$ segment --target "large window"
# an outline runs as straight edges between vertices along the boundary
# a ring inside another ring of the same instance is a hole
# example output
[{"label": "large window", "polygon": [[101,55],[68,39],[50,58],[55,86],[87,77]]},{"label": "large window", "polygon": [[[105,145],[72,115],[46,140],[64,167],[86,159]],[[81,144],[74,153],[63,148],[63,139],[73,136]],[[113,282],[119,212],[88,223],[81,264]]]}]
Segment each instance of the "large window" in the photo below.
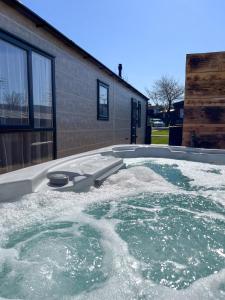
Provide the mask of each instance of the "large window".
[{"label": "large window", "polygon": [[15,38],[0,30],[0,153],[4,153],[0,158],[0,173],[39,163],[56,157],[55,138],[55,126],[53,110],[54,99],[53,86],[53,57]]},{"label": "large window", "polygon": [[106,84],[98,80],[97,83],[97,119],[100,120],[109,120],[109,86]]},{"label": "large window", "polygon": [[37,53],[33,52],[32,55],[32,68],[33,90],[33,96],[34,124],[35,128],[52,127],[52,79],[51,60]]},{"label": "large window", "polygon": [[0,125],[5,126],[24,126],[29,125],[29,117],[28,94],[28,79],[27,56],[27,51],[17,47],[5,41],[0,40]]}]

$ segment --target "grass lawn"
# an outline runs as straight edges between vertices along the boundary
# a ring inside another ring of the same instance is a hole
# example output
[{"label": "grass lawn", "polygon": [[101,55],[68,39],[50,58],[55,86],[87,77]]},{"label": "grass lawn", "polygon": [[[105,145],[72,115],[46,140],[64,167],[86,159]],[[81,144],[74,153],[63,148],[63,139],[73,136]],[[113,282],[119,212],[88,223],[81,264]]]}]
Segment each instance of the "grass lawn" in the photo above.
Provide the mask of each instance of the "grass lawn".
[{"label": "grass lawn", "polygon": [[152,144],[168,144],[169,140],[169,129],[156,130],[152,129]]}]

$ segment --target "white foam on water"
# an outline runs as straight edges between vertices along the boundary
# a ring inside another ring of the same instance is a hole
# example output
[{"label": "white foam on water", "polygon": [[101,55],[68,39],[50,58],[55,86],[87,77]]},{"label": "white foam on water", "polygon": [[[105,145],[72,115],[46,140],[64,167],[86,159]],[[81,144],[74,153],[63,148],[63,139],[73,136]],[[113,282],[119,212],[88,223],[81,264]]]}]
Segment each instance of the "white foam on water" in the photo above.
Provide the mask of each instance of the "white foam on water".
[{"label": "white foam on water", "polygon": [[18,201],[10,203],[4,203],[0,204],[1,219],[0,220],[0,235],[5,232],[10,232],[18,227],[21,228],[33,223],[38,223],[58,216],[74,210],[77,216],[87,205],[95,202],[106,201],[119,201],[124,197],[130,196],[146,192],[171,192],[175,193],[178,189],[151,170],[148,167],[139,166],[128,169],[122,170],[116,174],[107,179],[99,189],[92,187],[90,191],[86,193],[60,192],[52,191],[48,191],[30,194],[24,196]]},{"label": "white foam on water", "polygon": [[[127,170],[122,170],[117,174],[108,179],[104,183],[99,189],[93,188],[87,193],[59,192],[50,191],[42,193],[34,193],[23,197],[18,201],[10,203],[2,203],[0,206],[0,246],[4,245],[11,233],[19,232],[30,227],[51,222],[60,221],[68,221],[79,222],[80,225],[87,224],[101,232],[101,239],[102,245],[107,254],[104,258],[104,267],[105,273],[108,273],[110,278],[120,279],[120,286],[123,281],[125,286],[121,290],[129,290],[128,285],[133,286],[136,282],[142,280],[137,271],[139,262],[129,255],[127,245],[119,236],[115,231],[115,221],[105,222],[101,220],[97,220],[83,213],[83,211],[89,204],[104,201],[119,201],[124,197],[150,191],[158,192],[165,191],[173,191],[174,187],[152,171],[145,167],[137,167]],[[18,268],[25,270],[24,281],[22,289],[25,295],[29,298],[35,295],[40,297],[45,295],[45,290],[51,289],[52,281],[52,270],[44,263],[37,266],[33,263],[25,261],[19,261],[15,255],[24,244],[23,240],[15,245],[13,249],[4,249],[4,255],[1,255],[3,262],[9,261],[14,270],[13,272],[17,272]],[[47,251],[54,261],[51,262],[52,268],[58,268],[62,263],[60,265],[60,256],[57,257],[57,251],[62,251],[61,248],[57,249],[57,246],[53,244],[44,249],[37,249],[38,256],[43,252]],[[74,228],[74,234],[79,235],[78,229]],[[44,286],[39,283],[44,281]],[[38,235],[39,234],[35,234],[35,239]],[[59,266],[56,265],[58,261]]]},{"label": "white foam on water", "polygon": [[[186,176],[193,180],[190,184],[193,185],[218,188],[225,185],[225,180],[224,182],[225,174],[225,166],[212,165],[208,164],[191,162],[183,161],[178,161],[178,168],[180,169],[184,176]],[[221,174],[214,173],[213,174],[214,170],[221,172],[219,173]]]},{"label": "white foam on water", "polygon": [[199,218],[204,218],[208,220],[209,219],[215,219],[225,221],[225,216],[221,214],[213,212],[206,212],[208,213],[204,212],[206,213],[194,213],[197,215],[194,217]]},{"label": "white foam on water", "polygon": [[213,191],[199,191],[199,194],[205,196],[206,198],[210,197],[209,198],[216,202],[221,203],[224,207],[225,205],[225,191],[223,190],[215,190]]},{"label": "white foam on water", "polygon": [[184,208],[178,207],[175,208],[179,211],[181,211],[186,212],[192,214],[193,214],[194,219],[195,218],[202,218],[207,220],[211,219],[215,219],[225,221],[225,216],[219,213],[209,211],[207,212],[200,212]]},{"label": "white foam on water", "polygon": [[[167,164],[172,166],[173,165],[177,165],[178,169],[182,172],[183,175],[191,179],[190,185],[194,186],[198,186],[211,187],[218,188],[225,185],[225,166],[221,165],[216,165],[205,163],[196,162],[190,161],[180,160],[161,158],[138,158],[136,159],[125,159],[125,162],[129,165],[137,165],[149,162],[154,162],[158,164],[163,165]],[[219,172],[219,174],[213,172]]]},{"label": "white foam on water", "polygon": [[[177,290],[173,289],[160,285],[153,284],[151,281],[142,279],[138,280],[137,279],[130,282],[129,281],[127,285],[123,284],[121,286],[121,278],[112,277],[103,287],[99,287],[99,289],[94,290],[90,293],[82,293],[81,295],[74,297],[65,297],[65,299],[88,300],[110,299],[123,300],[137,299],[172,300],[216,300],[214,299],[221,300],[225,298],[225,285],[224,281],[225,275],[225,270],[221,271],[205,278],[202,278],[193,283],[191,286],[184,290]],[[126,277],[125,282],[127,283]]]},{"label": "white foam on water", "polygon": [[[225,270],[196,281],[189,287],[184,290],[177,290],[165,287],[143,278],[140,271],[141,263],[130,254],[127,243],[123,240],[115,230],[116,221],[103,219],[98,220],[83,212],[89,204],[107,201],[117,202],[126,197],[148,192],[153,193],[169,193],[180,194],[180,189],[171,184],[148,168],[143,166],[135,166],[128,169],[122,170],[108,178],[99,189],[93,188],[87,193],[59,192],[52,191],[35,193],[23,197],[18,201],[11,203],[1,203],[0,208],[0,246],[4,245],[11,233],[22,230],[34,224],[42,224],[54,221],[70,221],[89,225],[101,233],[101,243],[105,253],[103,265],[104,272],[108,275],[106,281],[96,286],[89,292],[84,292],[76,296],[66,296],[62,299],[88,299],[93,300],[98,299],[160,299],[185,299],[225,299]],[[194,184],[203,185],[204,180],[198,177],[207,177],[211,186],[217,187],[224,183],[222,178],[225,173],[225,167],[173,160],[153,159],[160,164],[176,164],[185,176],[194,179]],[[41,284],[44,280],[51,284],[51,270],[43,268],[40,276],[28,270],[24,291],[28,299],[32,299],[33,287],[41,294],[42,290],[49,287]],[[8,260],[15,269],[22,267],[29,269],[29,262],[18,262],[18,252],[23,244],[23,240],[13,248],[7,249],[0,248],[0,269],[3,262]],[[216,202],[222,195],[222,191],[201,191],[202,194],[213,196]],[[203,217],[224,218],[218,214],[210,213],[206,216],[200,214],[196,217]],[[147,160],[145,159],[126,160],[130,164],[138,164]],[[154,212],[157,208],[134,207],[137,209]],[[206,173],[206,170],[219,169],[221,174]],[[76,236],[80,234],[75,226],[71,229]],[[59,259],[59,265],[55,267],[60,267],[60,258],[55,253],[55,264]],[[177,268],[181,269],[186,267],[175,262]],[[220,255],[224,255],[222,250],[218,249]],[[50,249],[54,254],[55,249]]]},{"label": "white foam on water", "polygon": [[128,208],[132,208],[138,210],[149,212],[157,212],[161,210],[162,210],[162,208],[158,206],[159,207],[149,208],[148,208],[140,206],[127,205]]}]

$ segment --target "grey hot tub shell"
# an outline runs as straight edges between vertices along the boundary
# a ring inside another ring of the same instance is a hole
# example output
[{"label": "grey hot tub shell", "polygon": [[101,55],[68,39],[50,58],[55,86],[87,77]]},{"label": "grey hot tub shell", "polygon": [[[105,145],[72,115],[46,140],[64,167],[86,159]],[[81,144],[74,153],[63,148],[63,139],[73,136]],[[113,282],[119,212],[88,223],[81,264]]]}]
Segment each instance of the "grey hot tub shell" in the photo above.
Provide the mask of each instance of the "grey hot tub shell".
[{"label": "grey hot tub shell", "polygon": [[47,176],[48,173],[56,172],[66,174],[70,173],[71,176],[68,184],[60,188],[63,190],[67,190],[73,188],[74,191],[79,192],[85,191],[91,185],[99,185],[106,178],[123,167],[123,158],[150,157],[169,158],[216,164],[225,164],[225,150],[209,149],[203,149],[183,147],[156,145],[152,145],[148,146],[144,145],[113,145],[113,146],[100,149],[79,154],[37,165],[1,175],[0,176],[0,201],[9,201],[19,199],[22,195],[38,191],[44,188],[49,188],[56,189],[60,187],[52,187],[47,185],[48,181]]}]

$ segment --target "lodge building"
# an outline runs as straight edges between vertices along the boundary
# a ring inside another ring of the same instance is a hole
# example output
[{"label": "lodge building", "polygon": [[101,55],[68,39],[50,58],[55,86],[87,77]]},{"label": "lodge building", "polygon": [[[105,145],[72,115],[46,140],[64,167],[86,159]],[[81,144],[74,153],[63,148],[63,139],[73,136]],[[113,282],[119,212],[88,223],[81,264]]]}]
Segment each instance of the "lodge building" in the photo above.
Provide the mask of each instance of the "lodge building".
[{"label": "lodge building", "polygon": [[138,143],[143,144],[145,140],[146,114],[146,105],[148,98],[127,82],[52,26],[17,0],[0,0],[0,174],[39,163],[114,144]]}]

